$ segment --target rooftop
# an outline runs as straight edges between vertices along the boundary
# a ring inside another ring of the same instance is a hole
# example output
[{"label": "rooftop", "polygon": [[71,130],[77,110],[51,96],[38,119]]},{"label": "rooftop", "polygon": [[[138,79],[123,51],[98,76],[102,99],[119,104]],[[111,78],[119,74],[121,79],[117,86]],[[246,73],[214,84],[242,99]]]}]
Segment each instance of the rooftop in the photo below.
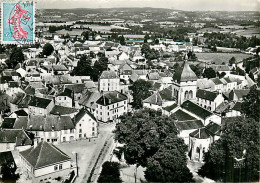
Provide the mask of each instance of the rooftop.
[{"label": "rooftop", "polygon": [[34,167],[32,168],[36,169],[54,164],[61,162],[68,161],[70,161],[70,157],[63,152],[55,146],[46,142],[41,142],[35,147],[36,148],[32,147],[30,149],[23,151],[20,152],[21,156],[22,156]]},{"label": "rooftop", "polygon": [[114,92],[109,92],[102,95],[101,96],[96,102],[97,104],[104,105],[104,106],[109,105],[115,103],[121,102],[122,101],[127,100],[127,96],[117,91],[112,91]]},{"label": "rooftop", "polygon": [[218,93],[205,90],[199,89],[198,91],[197,89],[196,97],[207,100],[212,101],[214,101],[218,95]]},{"label": "rooftop", "polygon": [[173,80],[178,82],[178,83],[182,82],[193,81],[197,81],[197,79],[198,79],[196,75],[192,70],[187,62],[185,62],[183,67],[176,69],[176,71],[173,76]]}]

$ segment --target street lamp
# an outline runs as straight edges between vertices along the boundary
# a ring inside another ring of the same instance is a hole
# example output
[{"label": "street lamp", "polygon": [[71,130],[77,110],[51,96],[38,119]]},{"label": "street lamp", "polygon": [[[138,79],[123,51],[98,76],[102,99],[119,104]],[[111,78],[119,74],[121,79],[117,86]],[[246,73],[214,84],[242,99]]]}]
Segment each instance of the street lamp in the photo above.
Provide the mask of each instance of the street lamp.
[{"label": "street lamp", "polygon": [[78,153],[73,151],[72,154],[75,154],[76,160],[76,168],[77,178],[78,176]]}]

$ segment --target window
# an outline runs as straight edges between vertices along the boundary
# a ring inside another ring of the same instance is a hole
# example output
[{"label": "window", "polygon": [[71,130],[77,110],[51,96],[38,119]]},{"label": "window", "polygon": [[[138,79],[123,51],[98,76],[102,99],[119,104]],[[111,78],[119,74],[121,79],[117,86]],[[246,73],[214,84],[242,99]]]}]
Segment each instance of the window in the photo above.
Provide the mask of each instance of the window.
[{"label": "window", "polygon": [[54,171],[58,170],[58,166],[56,164],[54,167]]},{"label": "window", "polygon": [[107,114],[109,117],[109,112]]},{"label": "window", "polygon": [[78,125],[81,127],[81,124]]},{"label": "window", "polygon": [[66,100],[66,97],[64,97],[64,100]]},{"label": "window", "polygon": [[79,129],[79,133],[82,133],[82,129]]},{"label": "window", "polygon": [[60,171],[62,168],[62,164],[60,164],[59,167]]},{"label": "window", "polygon": [[102,115],[102,112],[100,112],[100,115]]},{"label": "window", "polygon": [[92,131],[95,131],[95,127],[92,127]]},{"label": "window", "polygon": [[100,109],[102,109],[102,106],[100,106]]}]

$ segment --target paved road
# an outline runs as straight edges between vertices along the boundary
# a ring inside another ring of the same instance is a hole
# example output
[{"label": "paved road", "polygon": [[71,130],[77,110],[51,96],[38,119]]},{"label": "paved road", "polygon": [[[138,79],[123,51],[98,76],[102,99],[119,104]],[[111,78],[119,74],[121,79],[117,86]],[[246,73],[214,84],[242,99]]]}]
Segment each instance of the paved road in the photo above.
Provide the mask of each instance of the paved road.
[{"label": "paved road", "polygon": [[86,183],[92,169],[97,159],[99,154],[105,143],[107,141],[108,144],[112,144],[110,143],[113,142],[113,135],[112,131],[114,130],[115,124],[116,123],[111,123],[109,124],[100,124],[99,129],[99,136],[97,139],[93,140],[93,138],[89,143],[89,140],[82,140],[69,143],[65,143],[57,145],[58,149],[59,148],[71,157],[74,162],[75,162],[75,151],[78,155],[78,163],[79,171],[78,173],[79,175],[76,180],[75,183]]}]

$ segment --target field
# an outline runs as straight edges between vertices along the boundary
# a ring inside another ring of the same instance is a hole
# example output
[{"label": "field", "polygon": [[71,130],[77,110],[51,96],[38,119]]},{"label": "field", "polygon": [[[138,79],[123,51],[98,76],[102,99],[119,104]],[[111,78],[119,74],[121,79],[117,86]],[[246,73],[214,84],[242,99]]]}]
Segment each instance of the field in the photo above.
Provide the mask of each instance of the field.
[{"label": "field", "polygon": [[253,56],[251,55],[240,53],[196,53],[196,55],[199,61],[208,62],[215,62],[215,64],[222,64],[224,61],[227,65],[229,61],[232,57],[235,57],[237,62],[239,62],[246,58]]},{"label": "field", "polygon": [[97,31],[98,32],[99,31],[103,33],[110,33],[111,31],[111,27],[109,26],[104,26],[93,24],[87,24],[84,26],[91,28],[93,30]]}]

